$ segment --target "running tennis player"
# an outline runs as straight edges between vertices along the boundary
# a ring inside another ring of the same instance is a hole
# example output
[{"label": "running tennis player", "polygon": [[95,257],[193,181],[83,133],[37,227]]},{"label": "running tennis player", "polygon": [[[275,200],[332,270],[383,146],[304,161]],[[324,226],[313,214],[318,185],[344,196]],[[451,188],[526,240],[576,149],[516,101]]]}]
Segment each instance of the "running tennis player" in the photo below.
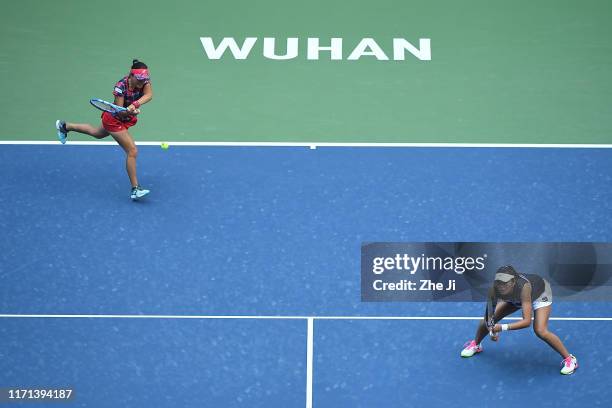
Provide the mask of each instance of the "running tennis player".
[{"label": "running tennis player", "polygon": [[114,104],[128,109],[115,115],[103,111],[101,125],[97,127],[87,124],[69,123],[62,120],[55,121],[59,140],[63,145],[66,141],[68,132],[73,131],[89,135],[97,139],[101,139],[111,135],[126,153],[126,168],[132,186],[131,199],[136,200],[148,194],[149,190],[143,189],[138,182],[136,168],[136,162],[138,151],[134,141],[128,129],[136,124],[140,106],[150,101],[153,95],[149,72],[146,64],[135,59],[134,60],[129,74],[118,81],[113,89]]},{"label": "running tennis player", "polygon": [[[563,359],[562,363],[561,374],[571,374],[579,367],[576,357],[569,353],[557,335],[548,330],[548,322],[552,307],[552,292],[549,282],[537,275],[531,274],[520,274],[511,266],[504,266],[498,269],[493,286],[488,295],[493,297],[494,319],[495,324],[492,330],[493,340],[498,340],[500,332],[508,330],[519,330],[529,327],[531,323],[532,309],[534,316],[534,331],[536,335],[561,355]],[[489,332],[484,318],[479,324],[476,332],[475,339],[467,343],[461,353],[461,357],[470,357],[482,351],[480,343]],[[507,324],[498,324],[504,317],[513,313],[522,308],[522,320]]]}]

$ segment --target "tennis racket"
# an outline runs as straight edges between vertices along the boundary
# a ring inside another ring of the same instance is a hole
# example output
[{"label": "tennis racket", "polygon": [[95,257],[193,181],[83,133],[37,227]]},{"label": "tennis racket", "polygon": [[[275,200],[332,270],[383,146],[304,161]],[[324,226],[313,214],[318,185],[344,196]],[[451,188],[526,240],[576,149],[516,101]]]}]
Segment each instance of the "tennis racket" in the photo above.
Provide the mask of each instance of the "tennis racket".
[{"label": "tennis racket", "polygon": [[494,294],[491,290],[488,295],[486,309],[485,318],[485,322],[491,338],[499,337],[494,335],[493,330],[495,323],[494,317],[495,309],[494,298]]},{"label": "tennis racket", "polygon": [[114,117],[118,113],[127,111],[127,109],[123,107],[114,104],[101,99],[91,99],[90,101],[91,105],[100,110],[106,112],[111,113]]}]

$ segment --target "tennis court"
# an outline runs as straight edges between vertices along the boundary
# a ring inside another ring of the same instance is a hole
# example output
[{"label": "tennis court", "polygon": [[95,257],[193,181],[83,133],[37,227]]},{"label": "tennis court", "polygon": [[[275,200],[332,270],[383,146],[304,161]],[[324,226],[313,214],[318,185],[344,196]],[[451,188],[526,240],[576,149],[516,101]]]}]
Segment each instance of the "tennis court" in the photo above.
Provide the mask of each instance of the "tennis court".
[{"label": "tennis court", "polygon": [[[129,13],[110,6],[73,1],[46,3],[32,0],[7,6],[0,19],[0,77],[6,93],[0,137],[0,365],[0,388],[72,387],[76,396],[65,405],[84,407],[271,407],[538,406],[606,406],[610,403],[612,302],[555,301],[550,326],[580,360],[580,369],[572,376],[558,375],[560,357],[527,329],[503,334],[500,343],[483,341],[484,353],[468,360],[458,357],[464,342],[472,338],[484,305],[477,302],[362,302],[359,253],[364,242],[612,242],[612,165],[609,69],[612,59],[607,51],[612,7],[602,2],[516,2],[511,5],[445,2],[268,2],[264,4],[185,1],[148,4],[147,40],[118,47],[90,27],[102,27],[109,32],[140,28]],[[122,149],[114,143],[71,134],[65,146],[58,143],[53,126],[56,118],[98,124],[100,115],[86,102],[93,97],[111,98],[112,84],[124,74],[134,56],[150,64],[155,95],[133,132],[139,148],[138,176],[152,192],[144,201],[131,202]],[[239,61],[227,51],[218,61],[208,58],[200,39],[258,38],[248,57]],[[405,60],[393,60],[393,38],[403,38],[418,46],[420,38],[431,38],[431,60],[420,60],[407,52]],[[331,38],[343,38],[342,60],[333,60],[322,50],[318,60],[308,59],[307,38],[317,38],[327,47]],[[287,50],[286,38],[299,38],[298,57],[279,61],[264,56],[263,38],[276,38],[279,56]],[[355,60],[347,59],[365,37],[374,39],[389,60],[366,54]],[[30,406],[29,402],[8,402],[6,406]]]}]

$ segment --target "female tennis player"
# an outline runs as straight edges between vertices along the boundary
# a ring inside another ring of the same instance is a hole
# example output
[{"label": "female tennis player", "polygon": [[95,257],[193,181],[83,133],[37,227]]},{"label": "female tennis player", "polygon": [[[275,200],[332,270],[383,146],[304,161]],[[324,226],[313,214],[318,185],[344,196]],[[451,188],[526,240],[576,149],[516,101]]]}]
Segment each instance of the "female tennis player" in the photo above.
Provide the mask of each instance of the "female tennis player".
[{"label": "female tennis player", "polygon": [[[558,336],[548,330],[548,322],[552,307],[552,292],[549,282],[537,275],[531,274],[520,274],[511,266],[503,266],[496,272],[494,284],[489,293],[495,311],[492,319],[494,325],[491,329],[491,340],[498,341],[501,331],[525,329],[531,325],[532,309],[534,316],[534,331],[536,335],[561,355],[563,359],[562,363],[561,374],[571,374],[579,367],[576,357],[569,353]],[[468,342],[461,353],[461,357],[470,357],[482,351],[480,344],[489,331],[486,311],[485,319],[481,320],[476,331],[475,339]],[[522,308],[522,320],[507,324],[498,324],[504,317],[513,313]]]},{"label": "female tennis player", "polygon": [[136,162],[138,151],[134,141],[128,130],[137,123],[137,116],[140,112],[139,108],[153,98],[153,92],[147,65],[134,58],[129,74],[118,81],[115,85],[113,92],[115,105],[127,108],[127,111],[118,113],[114,115],[103,111],[101,125],[97,127],[87,124],[69,123],[62,120],[56,120],[56,127],[59,140],[63,145],[66,141],[68,132],[73,131],[92,136],[97,139],[101,139],[111,135],[124,150],[126,154],[126,168],[132,186],[131,199],[136,200],[148,194],[149,190],[143,189],[138,182],[136,170]]}]

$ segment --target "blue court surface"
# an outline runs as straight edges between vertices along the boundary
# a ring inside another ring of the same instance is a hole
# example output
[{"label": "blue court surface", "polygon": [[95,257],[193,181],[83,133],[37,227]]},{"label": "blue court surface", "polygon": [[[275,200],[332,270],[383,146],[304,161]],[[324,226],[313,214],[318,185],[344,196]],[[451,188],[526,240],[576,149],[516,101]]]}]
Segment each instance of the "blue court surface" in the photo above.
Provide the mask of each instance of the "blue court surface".
[{"label": "blue court surface", "polygon": [[374,407],[523,406],[527,407],[608,406],[612,400],[611,302],[556,302],[551,326],[580,362],[580,369],[570,377],[558,375],[560,357],[528,330],[504,333],[499,344],[483,341],[485,352],[469,360],[458,357],[464,342],[472,338],[484,306],[476,303],[364,303],[360,296],[360,247],[363,242],[479,241],[484,242],[612,242],[612,149],[468,148],[228,147],[172,146],[167,152],[153,146],[140,146],[139,182],[153,191],[145,201],[130,202],[123,152],[116,146],[0,145],[0,281],[0,386],[72,386],[77,396],[71,407],[307,407]]}]

